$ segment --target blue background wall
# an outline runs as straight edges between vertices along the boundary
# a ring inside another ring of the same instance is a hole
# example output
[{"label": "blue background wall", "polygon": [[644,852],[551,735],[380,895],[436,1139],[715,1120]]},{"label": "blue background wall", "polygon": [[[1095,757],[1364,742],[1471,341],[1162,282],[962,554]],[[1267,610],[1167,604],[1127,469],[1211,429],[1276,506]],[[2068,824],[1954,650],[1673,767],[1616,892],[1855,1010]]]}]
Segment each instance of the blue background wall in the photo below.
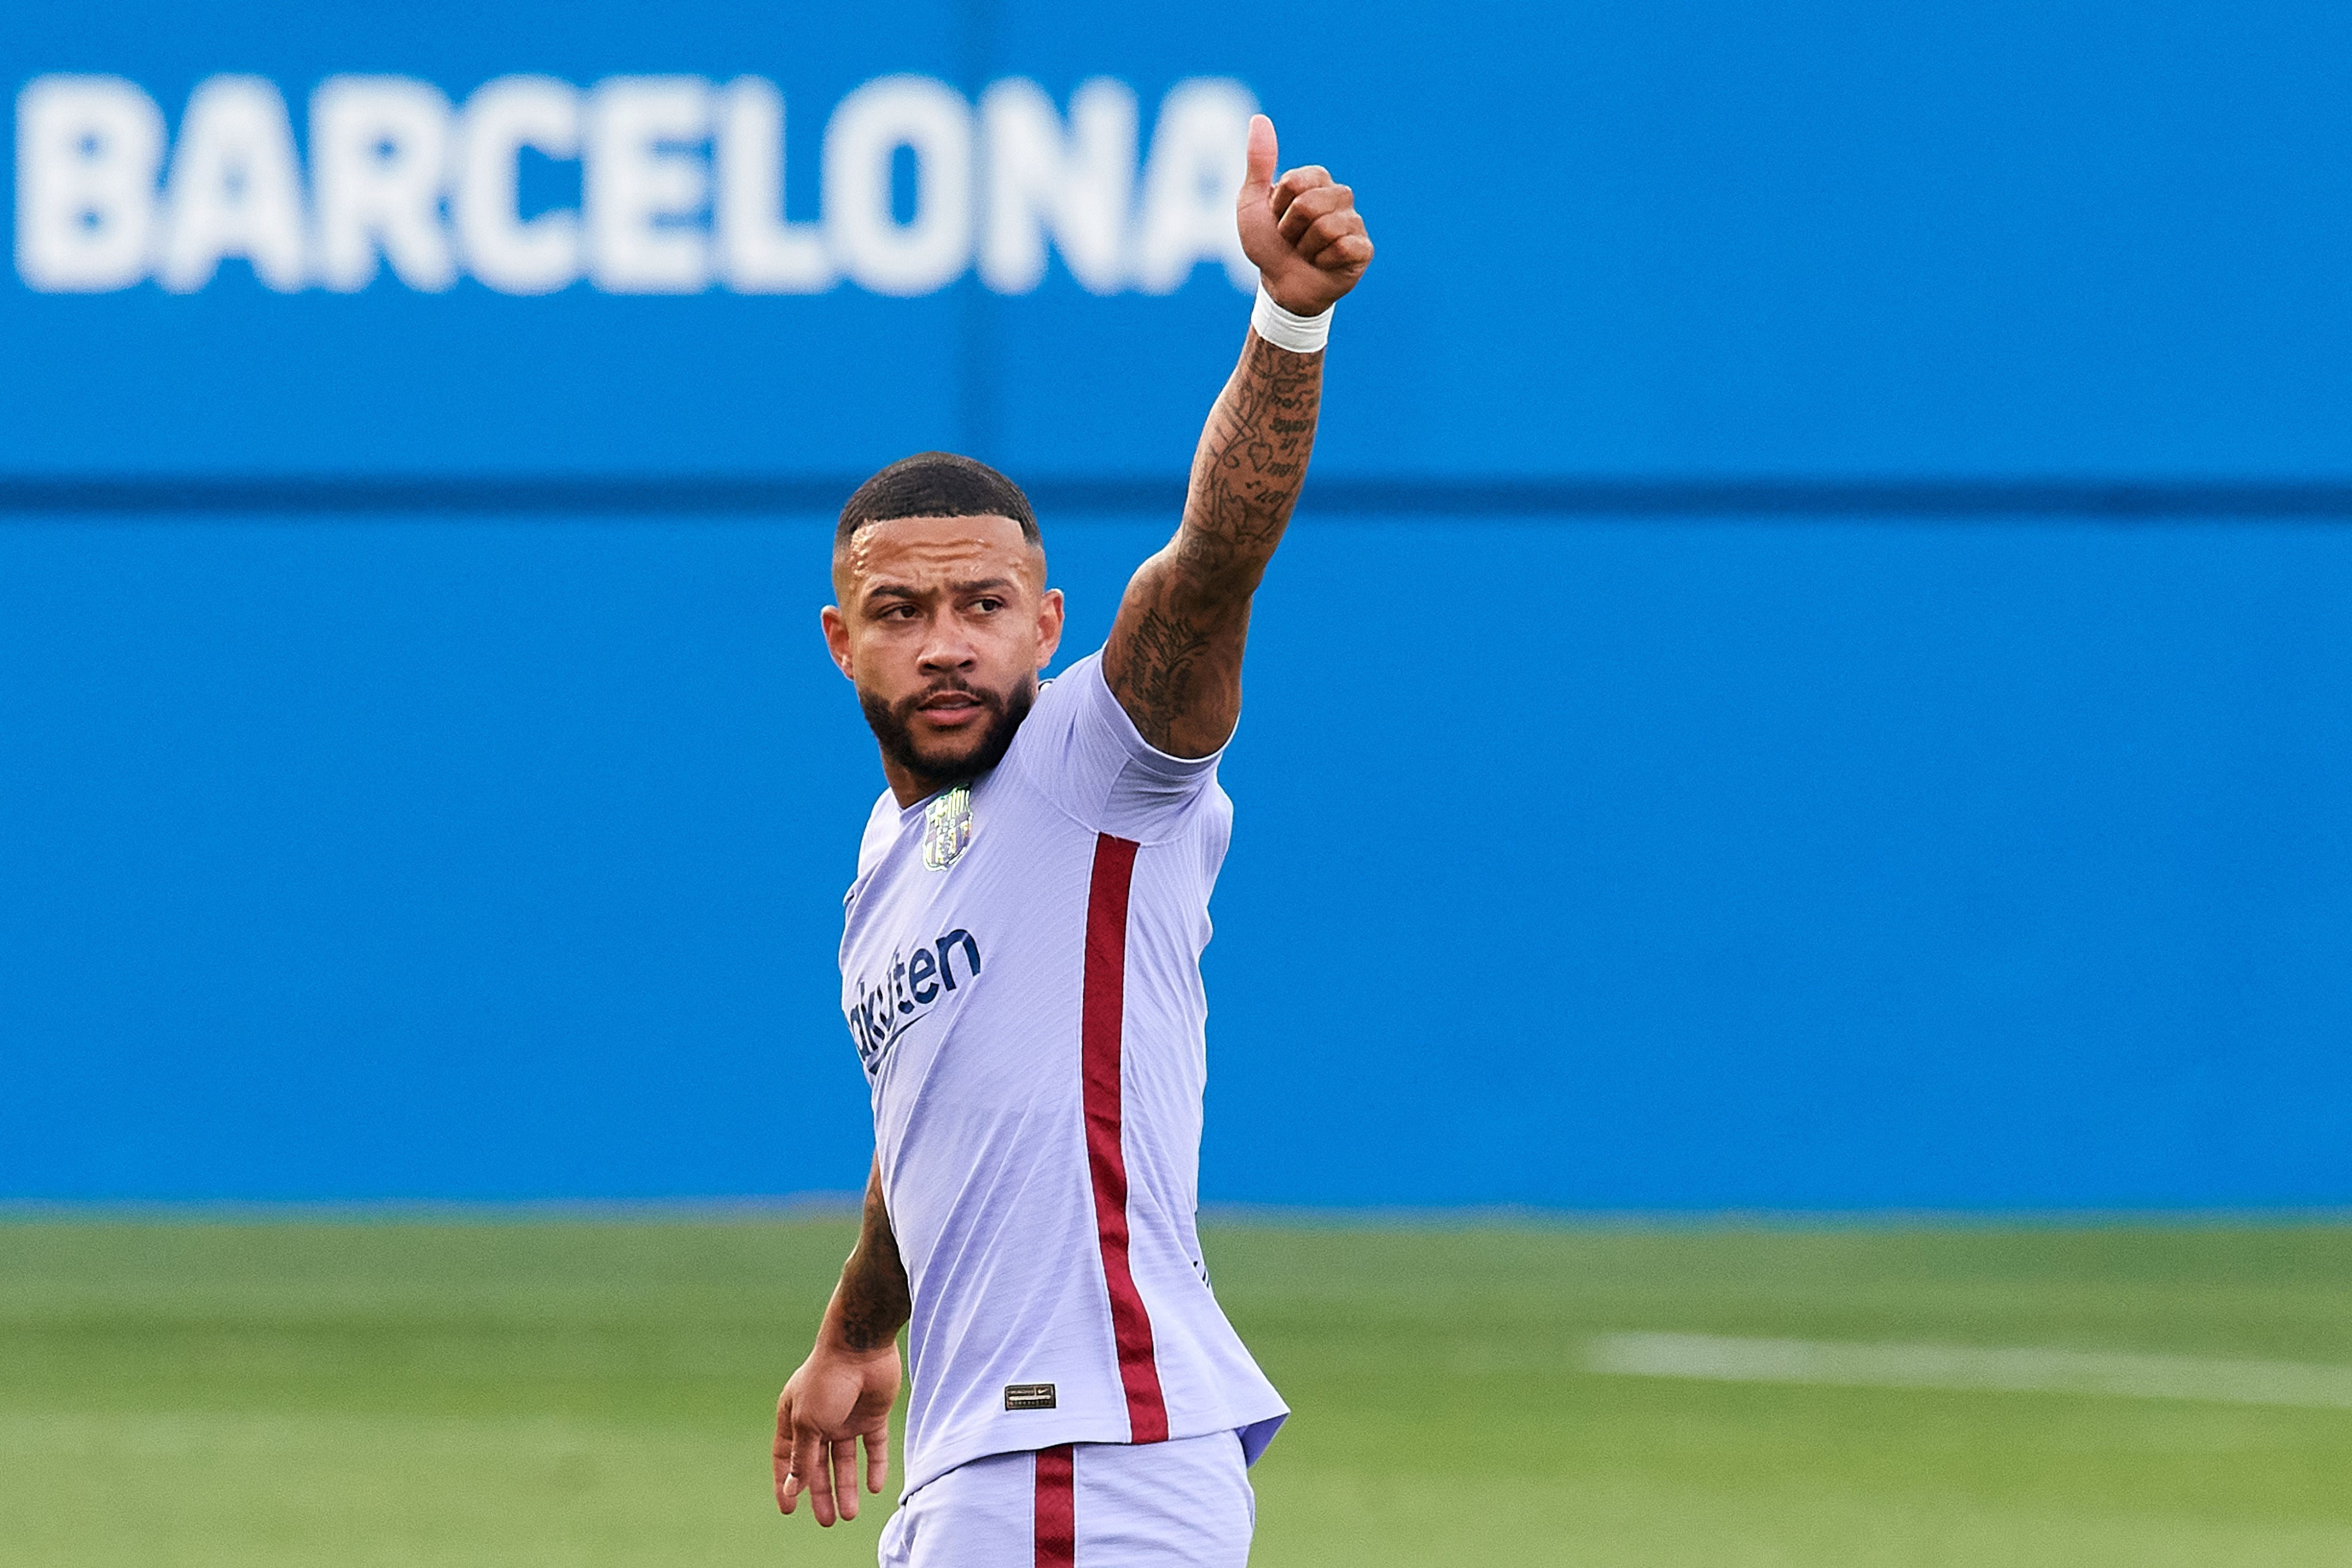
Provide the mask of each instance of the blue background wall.
[{"label": "blue background wall", "polygon": [[[1246,8],[1196,5],[1156,21],[1011,3],[961,9],[227,8],[0,17],[0,65],[124,74],[176,115],[199,78],[257,70],[300,101],[332,71],[404,71],[462,95],[500,72],[765,74],[785,89],[809,168],[824,110],[874,75],[1129,80],[1146,111],[1181,77],[1234,77],[1359,190],[1383,247],[1372,281],[1341,309],[1317,480],[1256,618],[1245,727],[1225,774],[1242,810],[1211,956],[1214,1075],[1205,1195],[1257,1201],[1631,1207],[2166,1206],[2352,1203],[2352,20],[2315,6],[1449,8],[1445,23],[1333,5],[1284,54]],[[1098,641],[1125,572],[1166,534],[1190,442],[1238,340],[1244,301],[1212,266],[1171,298],[1087,295],[1057,267],[1035,293],[646,298],[265,290],[235,262],[201,293],[0,294],[0,1197],[687,1197],[854,1187],[866,1158],[863,1088],[833,1004],[839,894],[877,770],[854,705],[816,641],[828,498],[870,465],[928,444],[977,450],[1036,485],[1080,651]]]}]

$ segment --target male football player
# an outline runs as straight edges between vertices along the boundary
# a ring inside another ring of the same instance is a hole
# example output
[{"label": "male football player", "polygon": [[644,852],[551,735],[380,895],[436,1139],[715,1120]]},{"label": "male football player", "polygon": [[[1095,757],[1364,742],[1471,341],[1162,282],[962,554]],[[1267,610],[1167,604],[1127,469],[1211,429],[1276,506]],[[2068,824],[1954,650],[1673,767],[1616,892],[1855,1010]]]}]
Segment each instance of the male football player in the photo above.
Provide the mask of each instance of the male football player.
[{"label": "male football player", "polygon": [[869,1491],[886,1483],[888,1416],[902,1380],[896,1333],[908,1324],[912,1374],[903,1502],[882,1537],[885,1568],[1239,1568],[1247,1558],[1255,1505],[1245,1473],[1287,1413],[1211,1294],[1194,1222],[1206,1050],[1200,958],[1232,815],[1216,768],[1237,720],[1250,602],[1297,498],[1315,432],[1331,306],[1362,277],[1373,250],[1349,189],[1315,166],[1276,176],[1275,130],[1254,118],[1236,222],[1261,288],[1239,364],[1209,413],[1176,537],[1133,575],[1105,647],[1041,685],[1064,627],[1031,506],[1010,480],[973,460],[930,453],[893,464],[858,488],[840,516],[824,634],[877,735],[887,786],[866,825],[840,951],[845,1017],[869,1082],[877,1134],[862,1230],[806,1358],[780,1395],[773,1454],[776,1496],[787,1514],[804,1492],[820,1525],[857,1513],[858,1446]]}]

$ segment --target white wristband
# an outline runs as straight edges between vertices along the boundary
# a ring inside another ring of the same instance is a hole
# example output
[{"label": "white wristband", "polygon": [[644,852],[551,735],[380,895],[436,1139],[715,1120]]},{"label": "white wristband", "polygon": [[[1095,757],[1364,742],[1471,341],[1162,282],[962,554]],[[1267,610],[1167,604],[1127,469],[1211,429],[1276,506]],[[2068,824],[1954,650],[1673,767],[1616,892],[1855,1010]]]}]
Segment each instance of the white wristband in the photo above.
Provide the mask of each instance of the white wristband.
[{"label": "white wristband", "polygon": [[1301,316],[1288,311],[1273,300],[1261,283],[1258,287],[1251,319],[1252,328],[1261,339],[1280,349],[1299,353],[1317,353],[1326,349],[1335,307],[1328,307],[1319,315]]}]

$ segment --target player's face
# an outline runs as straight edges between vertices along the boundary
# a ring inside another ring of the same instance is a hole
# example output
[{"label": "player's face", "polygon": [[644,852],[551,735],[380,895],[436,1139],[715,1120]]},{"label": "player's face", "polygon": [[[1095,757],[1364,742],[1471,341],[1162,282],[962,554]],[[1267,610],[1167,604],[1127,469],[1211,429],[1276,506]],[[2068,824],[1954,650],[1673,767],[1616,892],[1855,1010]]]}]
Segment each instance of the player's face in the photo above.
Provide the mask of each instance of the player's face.
[{"label": "player's face", "polygon": [[900,518],[869,525],[856,534],[835,563],[839,604],[824,611],[824,632],[835,663],[855,684],[888,763],[927,789],[981,771],[998,761],[1034,694],[1037,674],[1055,652],[1062,628],[1062,595],[1045,588],[1044,551],[1024,538],[1017,523],[1003,517]]}]

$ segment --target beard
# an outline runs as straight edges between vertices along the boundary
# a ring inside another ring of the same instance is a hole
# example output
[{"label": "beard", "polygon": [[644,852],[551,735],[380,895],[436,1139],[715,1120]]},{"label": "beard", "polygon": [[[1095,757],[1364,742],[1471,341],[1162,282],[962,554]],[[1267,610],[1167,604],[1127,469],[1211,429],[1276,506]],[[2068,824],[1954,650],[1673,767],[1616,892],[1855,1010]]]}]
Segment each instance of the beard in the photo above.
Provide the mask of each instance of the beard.
[{"label": "beard", "polygon": [[[893,705],[862,689],[859,695],[864,714],[886,758],[933,790],[978,777],[1001,762],[1034,699],[1037,681],[1032,674],[1007,695],[988,691],[952,674]],[[928,755],[919,748],[911,727],[911,717],[922,703],[950,691],[970,696],[988,710],[990,716],[977,743],[958,756]]]}]

